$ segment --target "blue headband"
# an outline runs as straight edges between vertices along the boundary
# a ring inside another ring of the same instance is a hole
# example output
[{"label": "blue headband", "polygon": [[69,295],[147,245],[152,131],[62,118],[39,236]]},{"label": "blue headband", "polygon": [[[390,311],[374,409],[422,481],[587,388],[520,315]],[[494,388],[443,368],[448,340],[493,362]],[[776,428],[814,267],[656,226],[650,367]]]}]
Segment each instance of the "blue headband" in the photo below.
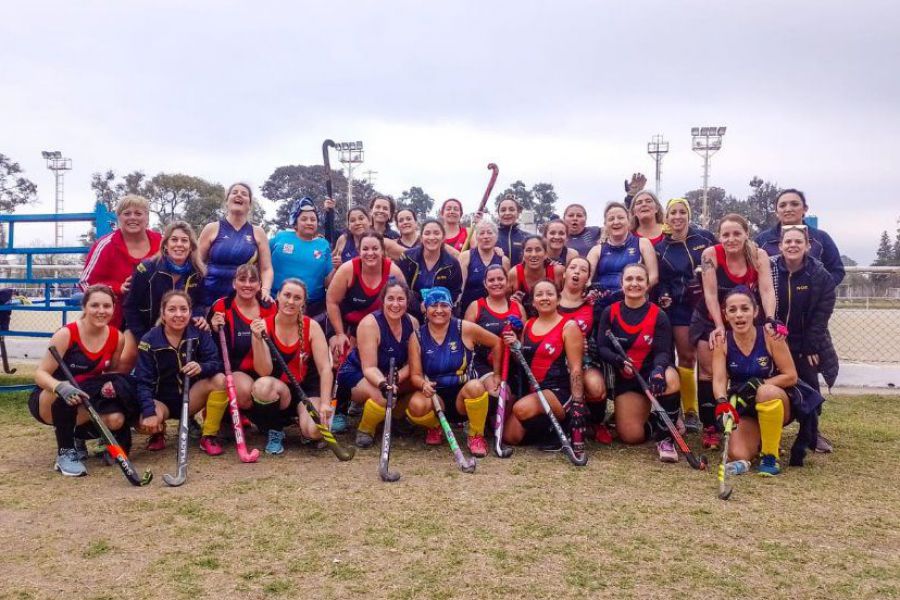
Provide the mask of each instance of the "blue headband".
[{"label": "blue headband", "polygon": [[306,211],[311,211],[315,212],[318,220],[318,214],[314,203],[312,199],[308,197],[302,197],[302,198],[295,200],[290,213],[290,222],[292,227],[296,226],[296,222],[299,217],[301,212]]},{"label": "blue headband", "polygon": [[439,303],[444,303],[452,306],[452,296],[447,288],[438,286],[438,287],[422,289],[421,294],[426,308]]}]

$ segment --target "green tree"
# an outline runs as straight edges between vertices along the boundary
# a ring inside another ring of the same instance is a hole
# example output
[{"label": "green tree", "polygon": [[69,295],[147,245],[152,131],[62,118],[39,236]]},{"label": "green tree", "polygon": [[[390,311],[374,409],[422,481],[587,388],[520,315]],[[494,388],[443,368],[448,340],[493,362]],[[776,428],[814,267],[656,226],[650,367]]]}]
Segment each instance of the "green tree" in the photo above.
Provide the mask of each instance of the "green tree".
[{"label": "green tree", "polygon": [[875,259],[871,266],[890,266],[895,264],[894,248],[893,247],[887,231],[883,231],[881,235],[880,240]]},{"label": "green tree", "polygon": [[858,265],[858,263],[847,255],[841,254],[840,257],[842,263],[845,267],[849,266],[853,267]]},{"label": "green tree", "polygon": [[406,208],[415,212],[418,221],[421,221],[430,216],[435,202],[433,198],[425,192],[421,187],[413,186],[401,194],[397,200],[398,208]]},{"label": "green tree", "polygon": [[555,211],[555,207],[558,197],[552,184],[548,183],[537,183],[530,189],[534,200],[535,224],[539,226],[549,221],[551,216]]},{"label": "green tree", "polygon": [[[736,213],[746,217],[750,224],[751,236],[755,236],[759,231],[773,226],[776,222],[774,207],[774,200],[780,190],[777,185],[754,176],[749,183],[752,192],[745,200],[726,193],[724,189],[717,187],[709,188],[708,193],[710,217],[709,225],[710,229],[715,230],[721,218],[730,213]],[[689,200],[695,221],[699,222],[702,214],[702,189],[696,189],[688,192],[683,196]]]},{"label": "green tree", "polygon": [[748,212],[745,216],[759,230],[770,228],[778,222],[775,212],[775,200],[780,190],[777,184],[765,181],[755,175],[749,183],[751,192],[746,200]]},{"label": "green tree", "polygon": [[[37,185],[22,175],[23,172],[19,164],[0,152],[0,212],[9,214],[14,212],[17,207],[32,202],[36,199]],[[6,247],[5,229],[0,225],[0,247]]]},{"label": "green tree", "polygon": [[534,194],[523,181],[518,180],[507,188],[495,196],[495,208],[498,207],[503,198],[508,194],[512,194],[524,210],[534,210],[535,202]]}]

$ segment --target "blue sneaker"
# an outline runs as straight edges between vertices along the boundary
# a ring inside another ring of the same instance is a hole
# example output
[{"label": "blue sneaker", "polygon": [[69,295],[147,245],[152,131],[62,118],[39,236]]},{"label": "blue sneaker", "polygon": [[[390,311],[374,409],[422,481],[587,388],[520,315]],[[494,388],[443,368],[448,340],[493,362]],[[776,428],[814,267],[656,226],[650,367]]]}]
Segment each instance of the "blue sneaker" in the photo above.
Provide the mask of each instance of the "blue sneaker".
[{"label": "blue sneaker", "polygon": [[767,454],[762,456],[758,469],[758,475],[769,477],[779,475],[781,471],[777,460],[774,455]]},{"label": "blue sneaker", "polygon": [[283,454],[284,450],[283,442],[285,435],[283,431],[273,430],[268,430],[268,439],[267,444],[265,447],[265,453],[273,455],[278,455]]},{"label": "blue sneaker", "polygon": [[331,426],[332,433],[343,433],[347,431],[348,425],[348,420],[346,415],[339,413],[334,415]]},{"label": "blue sneaker", "polygon": [[74,449],[76,453],[77,457],[79,461],[83,461],[88,458],[89,454],[85,440],[78,438],[74,438]]},{"label": "blue sneaker", "polygon": [[72,477],[79,477],[87,474],[85,466],[78,458],[77,452],[74,448],[58,449],[58,455],[54,467],[55,470],[60,472],[62,475]]}]

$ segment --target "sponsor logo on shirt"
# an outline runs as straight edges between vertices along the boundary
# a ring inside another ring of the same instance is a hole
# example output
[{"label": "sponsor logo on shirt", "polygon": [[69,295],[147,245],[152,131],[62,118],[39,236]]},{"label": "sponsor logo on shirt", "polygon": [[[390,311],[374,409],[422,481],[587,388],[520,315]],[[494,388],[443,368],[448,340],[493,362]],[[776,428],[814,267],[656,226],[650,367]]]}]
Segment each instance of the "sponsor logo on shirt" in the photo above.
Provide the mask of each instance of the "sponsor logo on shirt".
[{"label": "sponsor logo on shirt", "polygon": [[293,254],[294,249],[294,245],[289,243],[284,244],[284,245],[282,250],[284,254],[289,254],[287,255]]}]

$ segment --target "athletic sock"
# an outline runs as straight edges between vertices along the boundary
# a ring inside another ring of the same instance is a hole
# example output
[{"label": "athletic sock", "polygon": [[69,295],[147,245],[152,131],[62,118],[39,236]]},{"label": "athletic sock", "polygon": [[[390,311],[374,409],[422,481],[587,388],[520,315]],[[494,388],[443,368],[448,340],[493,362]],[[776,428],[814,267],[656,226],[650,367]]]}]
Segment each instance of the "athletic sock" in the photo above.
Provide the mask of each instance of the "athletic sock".
[{"label": "athletic sock", "polygon": [[205,418],[203,423],[202,432],[202,436],[213,436],[217,435],[228,404],[228,396],[225,390],[217,390],[209,393],[206,405]]},{"label": "athletic sock", "polygon": [[757,402],[756,408],[760,431],[761,441],[761,452],[763,455],[770,454],[778,458],[779,454],[779,449],[783,426],[784,414],[784,406],[781,399],[776,398],[762,403]]},{"label": "athletic sock", "polygon": [[86,440],[98,439],[101,435],[92,421],[90,421],[81,425],[77,425],[73,430],[75,438]]},{"label": "athletic sock", "polygon": [[607,412],[607,405],[608,399],[597,402],[588,402],[586,403],[589,413],[589,423],[593,424],[604,423]]},{"label": "athletic sock", "polygon": [[699,406],[699,413],[700,419],[704,427],[715,426],[715,412],[716,402],[713,391],[712,381],[700,380],[697,383],[697,394]]},{"label": "athletic sock", "polygon": [[406,414],[409,420],[414,424],[430,429],[440,427],[440,423],[433,410],[429,412],[421,417],[416,417],[411,414],[407,408]]},{"label": "athletic sock", "polygon": [[536,440],[541,440],[546,436],[551,433],[551,422],[549,417],[545,413],[541,413],[531,418],[520,422],[526,433],[524,440],[533,444]]},{"label": "athletic sock", "polygon": [[[673,393],[661,395],[656,398],[667,414],[670,420],[675,423],[678,417],[681,404],[681,395],[679,391]],[[653,422],[652,429],[654,437],[658,442],[671,436],[671,433],[661,417],[654,412],[652,422]]]},{"label": "athletic sock", "polygon": [[358,427],[358,431],[374,436],[377,426],[385,419],[386,413],[386,408],[380,405],[369,397],[365,402],[362,415]]},{"label": "athletic sock", "polygon": [[62,398],[57,397],[51,405],[51,414],[53,421],[58,448],[63,449],[74,448],[74,432],[76,424],[77,407],[68,405]]},{"label": "athletic sock", "polygon": [[270,430],[281,430],[280,407],[277,397],[271,401],[262,401],[254,396],[253,409],[249,412],[249,417],[256,425],[261,432],[267,432]]},{"label": "athletic sock", "polygon": [[483,436],[489,407],[488,393],[484,392],[482,395],[476,398],[468,398],[464,399],[469,424],[468,431],[468,436]]},{"label": "athletic sock", "polygon": [[120,447],[123,449],[126,454],[130,453],[132,442],[132,433],[131,428],[127,423],[120,429],[113,432],[113,434]]},{"label": "athletic sock", "polygon": [[680,379],[681,401],[684,412],[698,412],[698,406],[697,389],[695,377],[695,373],[693,368],[677,367]]}]

